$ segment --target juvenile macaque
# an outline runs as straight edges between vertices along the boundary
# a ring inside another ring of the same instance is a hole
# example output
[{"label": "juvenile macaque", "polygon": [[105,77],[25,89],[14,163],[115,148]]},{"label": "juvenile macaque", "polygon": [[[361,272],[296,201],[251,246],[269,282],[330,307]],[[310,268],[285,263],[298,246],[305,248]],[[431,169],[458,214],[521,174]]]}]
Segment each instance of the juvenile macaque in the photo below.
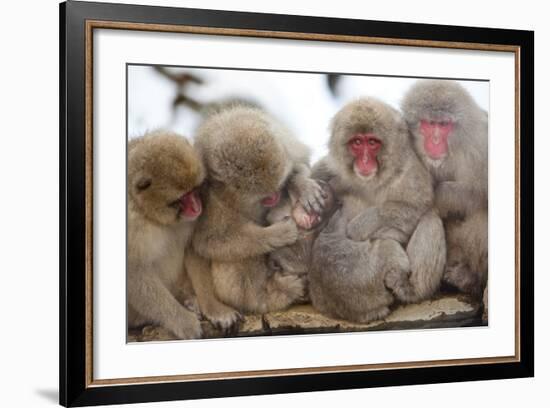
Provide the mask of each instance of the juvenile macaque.
[{"label": "juvenile macaque", "polygon": [[[205,214],[199,221],[193,241],[193,246],[203,269],[211,269],[211,282],[202,283],[204,287],[210,286],[211,290],[204,289],[203,295],[229,306],[240,312],[257,313],[284,309],[304,296],[304,278],[293,274],[272,273],[267,264],[268,255],[275,250],[295,243],[298,237],[298,230],[295,221],[289,218],[268,226],[266,222],[267,211],[277,205],[284,188],[309,211],[321,211],[324,204],[323,190],[310,176],[308,149],[298,141],[281,125],[260,109],[236,106],[209,116],[199,129],[196,138],[196,147],[201,154],[208,172],[208,186],[205,198]],[[219,315],[227,315],[226,311],[211,310],[203,313],[210,319],[226,327],[231,324],[231,319],[219,318]],[[194,281],[204,278],[204,274],[194,273]],[[198,294],[199,306],[202,298]]]},{"label": "juvenile macaque", "polygon": [[488,159],[487,152],[488,130],[487,113],[480,108],[464,88],[456,82],[440,80],[426,80],[417,82],[405,96],[402,107],[413,141],[414,148],[435,182],[435,200],[437,209],[445,224],[448,252],[448,257],[444,280],[462,291],[480,296],[487,281],[488,255],[488,229],[487,216],[488,194]]},{"label": "juvenile macaque", "polygon": [[313,246],[313,261],[310,276],[310,293],[313,305],[323,312],[337,317],[360,322],[366,322],[386,316],[395,297],[404,302],[413,302],[430,297],[438,290],[445,262],[445,242],[442,222],[433,210],[433,191],[429,174],[419,161],[411,147],[406,126],[400,114],[389,106],[373,98],[364,98],[348,104],[333,119],[328,156],[315,166],[313,176],[328,180],[343,208],[333,216],[328,226],[319,236]]},{"label": "juvenile macaque", "polygon": [[183,339],[196,338],[201,336],[200,324],[197,315],[183,306],[177,299],[182,293],[181,282],[183,278],[185,249],[191,237],[195,223],[202,211],[202,204],[196,189],[204,180],[204,169],[198,156],[192,147],[184,138],[170,132],[154,132],[133,140],[128,145],[128,226],[127,263],[128,326],[133,327],[148,324],[158,324],[171,331],[176,337]]},{"label": "juvenile macaque", "polygon": [[280,272],[284,274],[288,274],[303,275],[307,280],[307,275],[310,268],[311,258],[311,249],[314,241],[321,230],[327,225],[328,221],[337,207],[334,194],[328,183],[320,182],[321,187],[323,188],[325,199],[323,209],[321,213],[308,213],[300,202],[288,194],[282,198],[280,203],[267,214],[267,222],[271,224],[282,221],[290,217],[296,222],[299,231],[298,238],[295,244],[283,247],[275,250],[268,255],[268,266],[274,272]]}]

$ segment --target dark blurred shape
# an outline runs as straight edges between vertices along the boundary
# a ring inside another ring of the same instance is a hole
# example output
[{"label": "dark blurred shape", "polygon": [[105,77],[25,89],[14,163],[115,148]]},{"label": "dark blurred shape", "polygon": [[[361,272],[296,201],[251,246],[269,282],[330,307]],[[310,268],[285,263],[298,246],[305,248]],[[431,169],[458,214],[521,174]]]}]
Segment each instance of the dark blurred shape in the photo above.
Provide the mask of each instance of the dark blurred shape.
[{"label": "dark blurred shape", "polygon": [[341,75],[339,74],[327,74],[327,85],[333,97],[337,97],[339,96],[338,91],[338,84],[340,81]]},{"label": "dark blurred shape", "polygon": [[261,105],[255,101],[248,98],[237,96],[227,98],[212,102],[201,102],[196,100],[188,95],[187,88],[190,83],[200,85],[204,84],[204,80],[197,76],[186,72],[176,72],[161,66],[155,66],[154,70],[172,82],[177,86],[177,93],[172,103],[174,115],[176,114],[176,109],[180,106],[184,106],[204,116],[208,116],[234,106],[247,106],[262,109]]},{"label": "dark blurred shape", "polygon": [[192,74],[185,72],[176,72],[168,70],[166,67],[156,66],[153,69],[163,76],[176,84],[177,88],[177,93],[172,103],[174,113],[178,106],[182,105],[186,106],[195,111],[199,111],[203,108],[203,104],[186,95],[186,88],[190,83],[199,84],[199,85],[205,83],[202,79]]}]

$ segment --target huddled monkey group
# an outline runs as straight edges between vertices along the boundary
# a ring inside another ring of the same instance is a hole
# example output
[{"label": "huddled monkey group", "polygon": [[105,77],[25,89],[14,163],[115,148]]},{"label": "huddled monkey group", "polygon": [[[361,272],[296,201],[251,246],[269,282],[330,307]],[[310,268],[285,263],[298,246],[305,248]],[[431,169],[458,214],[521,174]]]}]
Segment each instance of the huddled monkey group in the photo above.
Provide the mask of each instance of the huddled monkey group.
[{"label": "huddled monkey group", "polygon": [[395,305],[418,302],[435,296],[443,286],[480,298],[486,298],[488,259],[488,151],[488,116],[459,83],[446,80],[418,80],[405,95],[399,111],[379,100],[368,96],[348,103],[330,120],[329,154],[310,167],[310,151],[281,122],[259,107],[242,104],[229,105],[206,114],[191,143],[183,137],[166,131],[153,132],[128,142],[128,327],[159,324],[181,339],[201,338],[201,317],[227,332],[235,328],[245,314],[258,314],[285,309],[296,303],[309,302],[324,315],[360,323],[386,317]]}]

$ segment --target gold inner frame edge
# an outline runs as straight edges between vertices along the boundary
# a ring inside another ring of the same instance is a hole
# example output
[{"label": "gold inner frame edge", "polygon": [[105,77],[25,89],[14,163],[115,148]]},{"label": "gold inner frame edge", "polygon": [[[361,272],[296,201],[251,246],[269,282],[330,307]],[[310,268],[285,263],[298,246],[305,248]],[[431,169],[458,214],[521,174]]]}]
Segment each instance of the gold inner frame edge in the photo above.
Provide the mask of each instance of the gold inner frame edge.
[{"label": "gold inner frame edge", "polygon": [[[388,38],[381,37],[339,35],[295,32],[174,25],[95,20],[86,20],[85,31],[86,60],[85,65],[85,150],[86,154],[85,195],[86,199],[85,268],[86,303],[85,387],[94,387],[151,383],[159,383],[247,378],[273,376],[288,376],[304,374],[314,374],[447,366],[457,365],[509,363],[521,361],[520,348],[520,186],[520,46],[513,45]],[[163,32],[244,37],[286,39],[405,46],[472,50],[502,52],[513,52],[515,57],[515,249],[515,356],[510,356],[386,363],[262,370],[143,377],[133,377],[109,379],[93,379],[93,33],[93,29],[115,29],[137,31]]]}]

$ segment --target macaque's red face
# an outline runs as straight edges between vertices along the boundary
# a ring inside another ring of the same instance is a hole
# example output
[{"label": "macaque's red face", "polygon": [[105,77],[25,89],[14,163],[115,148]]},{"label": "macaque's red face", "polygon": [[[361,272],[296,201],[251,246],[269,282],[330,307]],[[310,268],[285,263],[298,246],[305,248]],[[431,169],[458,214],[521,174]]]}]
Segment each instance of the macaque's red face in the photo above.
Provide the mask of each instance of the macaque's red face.
[{"label": "macaque's red face", "polygon": [[275,206],[279,203],[281,194],[279,190],[269,195],[261,200],[261,204],[265,207],[266,207],[270,208]]},{"label": "macaque's red face", "polygon": [[179,205],[180,211],[183,217],[190,220],[196,219],[200,215],[202,211],[202,203],[199,195],[197,190],[193,190],[181,196],[179,200]]},{"label": "macaque's red face", "polygon": [[448,150],[448,139],[452,132],[454,125],[451,121],[435,121],[421,120],[419,127],[420,132],[423,137],[424,150],[429,157],[436,160],[446,157]]},{"label": "macaque's red face", "polygon": [[354,158],[354,169],[360,176],[369,176],[376,173],[378,167],[377,154],[379,153],[382,143],[373,133],[357,133],[352,137],[348,143],[349,150]]}]

